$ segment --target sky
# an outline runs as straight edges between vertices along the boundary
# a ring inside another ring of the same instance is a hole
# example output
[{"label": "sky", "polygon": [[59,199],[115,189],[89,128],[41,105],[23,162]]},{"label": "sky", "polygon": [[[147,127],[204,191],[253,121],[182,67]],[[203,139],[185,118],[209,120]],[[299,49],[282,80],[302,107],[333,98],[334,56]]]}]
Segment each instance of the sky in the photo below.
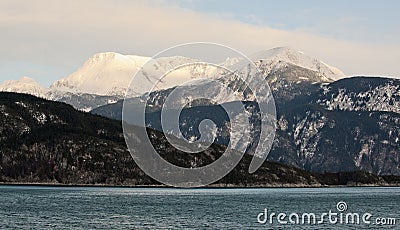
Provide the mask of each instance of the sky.
[{"label": "sky", "polygon": [[340,0],[332,1],[300,0],[296,1],[228,0],[213,1],[209,0],[161,0],[139,1],[123,0],[73,1],[58,1],[48,0],[28,1],[0,0],[0,82],[10,79],[18,79],[24,76],[29,76],[45,86],[76,71],[85,61],[96,53],[110,51],[128,54],[151,56],[169,47],[184,43],[201,41],[219,43],[233,48],[247,54],[280,46],[287,46],[304,52],[342,70],[346,75],[372,75],[400,77],[398,61],[400,57],[400,15],[397,11],[400,7],[400,1]]}]

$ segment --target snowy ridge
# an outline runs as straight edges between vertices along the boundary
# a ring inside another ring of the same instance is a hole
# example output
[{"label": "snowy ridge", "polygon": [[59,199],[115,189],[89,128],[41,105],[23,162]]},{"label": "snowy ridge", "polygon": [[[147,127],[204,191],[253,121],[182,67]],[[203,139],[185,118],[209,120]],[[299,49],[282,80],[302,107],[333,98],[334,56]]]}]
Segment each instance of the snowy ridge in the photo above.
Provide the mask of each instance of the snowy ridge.
[{"label": "snowy ridge", "polygon": [[0,91],[11,92],[24,93],[33,95],[39,97],[46,97],[46,95],[48,91],[49,90],[39,85],[36,81],[31,78],[25,76],[18,80],[9,80],[5,81],[1,84],[0,85]]},{"label": "snowy ridge", "polygon": [[68,76],[53,83],[50,88],[53,90],[75,93],[86,93],[102,95],[114,95],[123,96],[132,77],[141,66],[151,58],[145,57],[119,54],[111,52],[106,53],[100,53],[96,54],[88,60],[75,72]]},{"label": "snowy ridge", "polygon": [[269,66],[269,70],[266,71],[271,71],[285,67],[286,63],[294,65],[307,69],[312,70],[320,74],[322,81],[326,82],[340,79],[346,77],[344,73],[338,69],[334,67],[328,65],[323,62],[316,59],[310,57],[306,55],[302,52],[291,49],[287,47],[279,47],[264,51],[261,51],[250,56],[250,59],[263,66],[266,68]]},{"label": "snowy ridge", "polygon": [[[133,92],[128,93],[133,96],[138,96],[147,92],[142,90],[148,88],[158,82],[157,88],[164,89],[172,87],[185,81],[206,74],[211,67],[198,65],[189,66],[172,71],[168,76],[160,82],[160,77],[170,70],[187,63],[199,62],[199,61],[183,57],[176,56],[172,57],[164,57],[156,59],[152,59],[148,57],[129,55],[124,55],[112,52],[96,54],[83,64],[84,65],[75,72],[65,78],[58,80],[49,87],[53,90],[77,93],[87,93],[91,94],[124,97],[130,83],[134,75],[142,68],[144,74],[147,80],[142,82],[133,82]],[[141,67],[146,63],[145,67]]]},{"label": "snowy ridge", "polygon": [[[47,91],[58,92],[57,94],[64,92],[68,92],[76,94],[82,93],[91,94],[123,97],[134,75],[145,63],[149,62],[143,70],[144,74],[148,77],[148,82],[133,82],[134,87],[134,96],[139,96],[147,92],[141,91],[145,86],[152,85],[158,81],[157,89],[167,89],[188,80],[202,76],[213,78],[219,77],[221,70],[215,67],[198,64],[184,66],[171,72],[168,77],[159,82],[160,76],[172,69],[188,63],[198,63],[202,61],[179,56],[158,58],[155,60],[148,57],[132,55],[125,55],[113,52],[106,52],[104,53],[97,53],[90,58],[78,69],[73,73],[66,77],[56,81],[50,86],[50,89],[43,88],[32,79],[25,77],[18,81],[7,81],[0,85],[0,90],[27,93],[42,97],[47,94]],[[312,70],[320,73],[324,81],[331,79],[337,79],[346,77],[341,71],[322,62],[307,56],[300,52],[284,47],[259,52],[249,57],[257,63],[262,60],[262,67],[264,72],[268,72],[276,69],[283,68],[285,63],[288,63]],[[229,58],[221,65],[227,67],[232,66],[241,61],[240,58]]]},{"label": "snowy ridge", "polygon": [[[148,57],[133,55],[125,55],[113,52],[106,52],[104,53],[97,53],[90,58],[79,68],[67,77],[57,80],[48,88],[42,87],[31,78],[25,77],[20,80],[14,81],[6,81],[0,85],[0,91],[4,91],[26,93],[52,100],[62,101],[71,104],[76,108],[86,110],[92,109],[104,104],[108,100],[114,101],[117,98],[123,98],[126,94],[133,98],[148,93],[150,87],[156,85],[155,90],[161,90],[173,87],[187,81],[201,77],[216,79],[224,76],[223,71],[219,68],[202,63],[201,61],[180,56],[167,57],[163,57],[155,59]],[[298,66],[315,72],[318,77],[313,79],[313,82],[331,82],[331,79],[343,78],[344,74],[339,70],[315,59],[309,57],[300,52],[287,48],[276,48],[270,50],[259,52],[249,57],[257,64],[264,74],[268,74],[286,68],[290,65]],[[233,57],[226,59],[224,63],[220,63],[221,66],[234,70],[236,65],[240,67],[241,58]],[[127,90],[133,77],[140,69],[145,76],[145,80],[138,82],[133,82],[129,93]],[[295,82],[307,81],[306,76],[300,76],[301,74],[290,80]],[[99,102],[98,97],[93,97],[93,101],[88,95],[92,95],[111,98],[101,98],[101,104],[95,105]],[[242,69],[239,71],[247,71],[254,72],[254,69]],[[85,95],[85,101],[79,99],[80,95]]]}]

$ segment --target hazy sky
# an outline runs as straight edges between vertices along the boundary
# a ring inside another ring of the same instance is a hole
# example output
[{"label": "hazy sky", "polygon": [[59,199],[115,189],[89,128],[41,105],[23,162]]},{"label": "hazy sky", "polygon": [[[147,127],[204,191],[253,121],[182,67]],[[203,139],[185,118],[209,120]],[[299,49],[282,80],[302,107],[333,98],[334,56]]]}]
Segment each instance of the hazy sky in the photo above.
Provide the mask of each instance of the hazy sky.
[{"label": "hazy sky", "polygon": [[0,0],[0,82],[7,79],[18,79],[23,76],[28,76],[47,86],[52,82],[73,72],[82,65],[84,61],[97,52],[113,51],[128,54],[151,56],[164,49],[177,44],[198,41],[206,41],[224,44],[248,54],[278,46],[288,46],[302,51],[342,70],[349,75],[379,75],[399,77],[400,43],[400,15],[397,11],[400,7],[400,1],[365,1],[358,0],[348,1],[240,1],[224,0],[220,1],[202,0],[170,1],[133,1],[128,0],[106,1],[55,1],[51,0],[31,1]]}]

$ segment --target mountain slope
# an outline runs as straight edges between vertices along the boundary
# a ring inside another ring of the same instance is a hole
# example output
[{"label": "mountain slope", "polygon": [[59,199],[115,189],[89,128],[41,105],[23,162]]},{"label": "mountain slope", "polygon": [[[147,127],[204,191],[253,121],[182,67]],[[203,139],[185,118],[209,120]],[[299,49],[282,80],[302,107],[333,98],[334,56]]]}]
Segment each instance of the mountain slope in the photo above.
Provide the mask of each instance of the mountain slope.
[{"label": "mountain slope", "polygon": [[400,115],[395,113],[387,112],[365,112],[343,111],[329,111],[319,106],[303,104],[296,108],[287,108],[287,110],[281,111],[278,116],[279,122],[277,137],[270,155],[268,156],[270,160],[282,162],[293,165],[307,170],[321,172],[334,172],[362,170],[381,175],[386,175],[391,174],[400,175],[400,171],[399,167],[400,145],[398,138],[400,131]]},{"label": "mountain slope", "polygon": [[366,78],[360,77],[352,77],[354,78],[343,79],[323,87],[320,91],[319,95],[315,95],[315,102],[325,107],[329,110],[363,111],[384,111],[400,113],[400,81],[395,79],[370,77]]},{"label": "mountain slope", "polygon": [[[269,156],[269,160],[276,161],[313,171],[322,172],[330,172],[363,170],[382,175],[389,174],[400,175],[399,165],[400,147],[399,137],[400,131],[400,115],[397,109],[400,80],[379,78],[359,77],[345,79],[327,84],[316,84],[308,81],[296,82],[296,73],[307,73],[310,78],[317,77],[312,71],[298,67],[292,66],[267,76],[268,80],[274,80],[271,84],[277,107],[278,130],[273,148]],[[221,106],[201,104],[195,104],[191,107],[187,107],[181,114],[180,119],[182,133],[189,138],[195,139],[199,138],[198,126],[201,120],[207,118],[213,120],[219,128],[217,142],[222,145],[227,145],[229,141],[229,119],[220,114]],[[160,116],[160,110],[165,99],[168,95],[168,90],[159,92],[154,92],[156,96],[150,97],[157,99],[155,104],[151,98],[152,106],[147,115],[147,125],[161,131]],[[121,119],[122,100],[114,104],[101,107],[92,111],[92,113],[101,115],[116,119]],[[326,106],[328,101],[332,101],[338,105],[347,106],[343,108],[339,106],[331,107]],[[138,99],[127,100],[133,106],[141,101]],[[257,136],[259,126],[255,125],[251,132]],[[249,114],[254,118],[258,115],[249,110]],[[354,99],[357,103],[349,102]],[[347,94],[339,94],[343,91]]]},{"label": "mountain slope", "polygon": [[[158,183],[145,175],[133,161],[125,146],[120,123],[115,121],[74,110],[71,106],[61,103],[48,101],[24,94],[6,93],[0,93],[0,182],[7,183],[45,183],[68,184],[96,184],[119,185],[158,185]],[[261,168],[254,174],[247,174],[247,168],[251,159],[250,156],[246,156],[233,171],[216,184],[223,186],[309,186],[359,184],[386,185],[390,183],[398,183],[399,179],[395,177],[380,177],[363,172],[332,174],[314,174],[292,167],[277,163],[265,162]],[[187,167],[206,164],[210,162],[225,149],[221,146],[213,145],[201,156],[182,153],[171,148],[162,134],[152,130],[148,130],[153,143],[165,159],[183,167]]]}]

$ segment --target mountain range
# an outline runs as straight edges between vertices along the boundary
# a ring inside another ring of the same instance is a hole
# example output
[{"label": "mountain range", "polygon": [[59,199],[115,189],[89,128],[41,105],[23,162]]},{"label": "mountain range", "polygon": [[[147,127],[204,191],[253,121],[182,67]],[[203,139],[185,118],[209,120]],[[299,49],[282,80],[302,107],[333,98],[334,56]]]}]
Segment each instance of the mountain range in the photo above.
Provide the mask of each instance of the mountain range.
[{"label": "mountain range", "polygon": [[[261,72],[265,82],[259,83],[269,85],[275,100],[277,120],[277,130],[271,153],[268,156],[268,160],[315,173],[337,173],[361,170],[378,175],[400,175],[399,145],[400,123],[400,80],[378,77],[346,77],[343,72],[301,52],[286,48],[276,48],[271,50],[263,51],[249,56]],[[174,76],[170,82],[165,82],[154,92],[141,92],[140,88],[158,81],[153,77],[164,70],[193,60],[183,57],[167,57],[158,59],[113,53],[101,53],[95,55],[74,73],[53,83],[49,88],[43,88],[32,80],[25,77],[19,81],[7,81],[0,85],[0,91],[20,92],[70,104],[76,109],[83,110],[115,120],[121,120],[122,113],[123,97],[128,88],[130,80],[143,63],[150,61],[150,68],[143,71],[149,75],[149,82],[132,82],[135,91],[127,93],[132,96],[125,101],[133,106],[142,104],[146,99],[149,106],[146,111],[146,125],[154,130],[162,131],[160,119],[162,106],[176,84]],[[203,118],[212,119],[219,129],[215,144],[219,146],[229,145],[229,118],[220,115],[221,106],[212,104],[207,101],[186,104],[180,118],[180,128],[186,139],[200,139],[199,125]],[[176,73],[176,78],[192,79],[204,74],[231,86],[241,88],[241,83],[232,78],[220,76],[216,69],[202,65],[184,68]],[[225,99],[225,103],[232,103],[232,98],[220,89],[203,84],[187,86],[187,90],[207,89],[208,94]],[[250,98],[244,95],[241,99],[252,119],[258,115]],[[252,128],[253,142],[247,150],[251,155],[261,127],[255,121]],[[233,58],[220,65],[224,66],[232,66],[241,60]],[[250,68],[242,71],[249,73],[256,70]]]},{"label": "mountain range", "polygon": [[[48,87],[42,87],[32,79],[28,77],[23,77],[19,80],[11,80],[3,82],[0,86],[0,91],[25,93],[52,100],[65,102],[72,105],[77,109],[89,111],[103,105],[114,103],[116,100],[124,98],[126,93],[132,96],[140,96],[146,93],[143,89],[148,85],[152,85],[158,81],[160,76],[168,70],[186,63],[201,61],[179,56],[155,58],[132,55],[124,55],[113,52],[95,54],[90,58],[79,68],[67,77],[57,80]],[[346,77],[341,71],[322,62],[314,58],[309,57],[301,52],[285,47],[280,47],[273,49],[259,52],[249,56],[257,61],[263,61],[262,67],[264,72],[271,72],[280,69],[286,65],[295,65],[311,71],[321,77],[326,81]],[[213,66],[205,65],[200,63],[189,65],[171,73],[169,79],[158,84],[158,89],[167,89],[185,81],[206,75],[211,78],[219,78],[220,70]],[[141,70],[143,64],[148,63],[143,71],[148,77],[148,81],[132,82],[131,92],[127,92],[130,82],[137,71]],[[240,61],[237,57],[228,58],[224,63],[219,64],[223,67],[228,67],[233,65]]]},{"label": "mountain range", "polygon": [[[283,95],[276,93],[282,100],[277,101],[277,132],[272,150],[268,157],[269,160],[291,165],[311,171],[322,172],[333,172],[363,170],[382,175],[391,174],[400,175],[399,163],[399,153],[400,115],[397,107],[392,106],[399,103],[399,91],[390,93],[386,88],[400,88],[400,80],[364,77],[356,77],[339,80],[331,83],[318,85],[314,84],[290,86],[290,89],[300,94],[292,93],[287,97],[288,87]],[[202,119],[212,119],[219,129],[216,142],[226,146],[229,142],[229,119],[225,116],[221,116],[222,107],[218,105],[207,105],[197,104],[194,106],[185,108],[180,115],[181,131],[189,139],[198,139],[200,135],[198,127]],[[153,107],[146,115],[147,126],[161,131],[161,108],[164,98],[168,96],[168,92],[160,91],[153,96],[161,102],[155,102],[160,108]],[[92,111],[92,113],[120,120],[123,100],[114,104],[102,106]],[[363,95],[365,103],[350,103],[349,100],[359,101],[361,99],[356,95]],[[297,91],[298,87],[309,90],[301,94]],[[259,126],[255,125],[251,132],[256,134]],[[257,115],[254,110],[249,110],[252,118]],[[244,102],[246,108],[251,108],[251,102]],[[371,90],[367,89],[363,85],[376,86]],[[348,92],[344,97],[340,92]],[[343,101],[336,98],[347,98]],[[339,104],[334,107],[333,102]],[[345,103],[346,107],[339,107]]]},{"label": "mountain range", "polygon": [[[136,186],[162,186],[158,182],[149,177],[136,165],[128,151],[124,141],[121,124],[117,121],[76,110],[71,106],[64,103],[51,101],[24,94],[0,92],[0,183],[34,183],[58,185],[113,185]],[[351,185],[399,185],[400,177],[392,176],[379,176],[366,172],[361,171],[337,173],[313,173],[294,167],[278,163],[266,161],[256,173],[250,174],[246,171],[252,157],[246,155],[233,171],[217,182],[216,186],[258,187],[263,186],[271,186],[275,187],[290,186],[302,187],[308,186]],[[215,144],[203,152],[194,154],[183,153],[170,146],[164,135],[156,130],[148,129],[149,137],[155,147],[167,161],[183,167],[201,166],[210,163],[224,151],[225,147]]]}]

